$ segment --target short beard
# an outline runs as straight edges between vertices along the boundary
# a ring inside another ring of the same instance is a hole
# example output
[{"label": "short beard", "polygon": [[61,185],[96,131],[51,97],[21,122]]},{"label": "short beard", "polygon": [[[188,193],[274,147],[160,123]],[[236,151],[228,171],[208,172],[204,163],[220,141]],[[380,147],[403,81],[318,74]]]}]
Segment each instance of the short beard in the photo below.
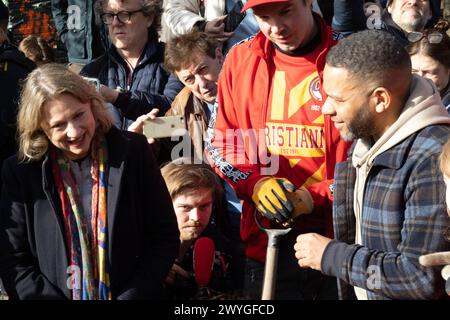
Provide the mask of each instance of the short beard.
[{"label": "short beard", "polygon": [[194,232],[182,231],[180,233],[180,239],[183,241],[188,241],[196,239],[199,237],[199,233],[198,232]]},{"label": "short beard", "polygon": [[200,228],[200,230],[192,231],[188,229],[187,228],[195,226],[200,226],[200,222],[196,221],[189,220],[189,221],[181,225],[180,229],[179,227],[180,233],[180,239],[184,241],[188,241],[193,240],[199,237],[202,231],[203,233],[203,228]]},{"label": "short beard", "polygon": [[[347,126],[349,131],[346,135],[350,135],[354,138],[360,138],[358,139],[368,140],[372,139],[374,131],[374,124],[373,117],[367,105],[362,105],[358,110],[353,118]],[[346,141],[348,140],[343,137]]]},{"label": "short beard", "polygon": [[354,134],[351,132],[349,131],[345,133],[341,133],[341,138],[346,142],[351,142],[356,139],[355,138]]},{"label": "short beard", "polygon": [[419,31],[419,32],[423,31],[427,21],[424,21],[424,18],[422,17],[416,19],[411,21],[411,20],[404,23],[398,23],[398,24],[403,30],[408,32]]}]

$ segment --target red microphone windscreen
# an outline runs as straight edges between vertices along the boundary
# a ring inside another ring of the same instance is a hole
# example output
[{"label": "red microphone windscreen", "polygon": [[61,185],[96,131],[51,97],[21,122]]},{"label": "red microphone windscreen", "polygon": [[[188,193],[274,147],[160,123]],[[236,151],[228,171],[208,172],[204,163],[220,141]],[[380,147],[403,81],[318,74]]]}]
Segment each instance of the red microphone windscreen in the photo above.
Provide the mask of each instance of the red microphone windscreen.
[{"label": "red microphone windscreen", "polygon": [[205,237],[201,237],[196,241],[194,245],[193,256],[194,271],[196,282],[199,287],[206,287],[211,279],[214,262],[215,250],[215,246],[213,241],[209,238]]}]

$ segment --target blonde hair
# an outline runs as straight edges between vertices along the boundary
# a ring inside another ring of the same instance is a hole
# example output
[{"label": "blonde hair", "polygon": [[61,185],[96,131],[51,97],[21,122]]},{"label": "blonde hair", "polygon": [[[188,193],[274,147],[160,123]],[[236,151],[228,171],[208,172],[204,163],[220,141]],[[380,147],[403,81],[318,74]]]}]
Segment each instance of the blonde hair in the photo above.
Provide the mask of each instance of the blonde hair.
[{"label": "blonde hair", "polygon": [[48,102],[58,98],[61,94],[69,94],[83,103],[90,103],[93,116],[96,122],[96,135],[99,133],[106,133],[112,127],[112,119],[106,108],[105,102],[100,94],[96,92],[95,88],[80,76],[68,70],[65,65],[53,63],[47,63],[36,69],[28,75],[20,98],[18,118],[19,154],[19,158],[23,161],[32,161],[39,160],[47,153],[50,143],[42,127],[44,118],[44,105]]},{"label": "blonde hair", "polygon": [[450,139],[448,139],[448,140],[444,145],[441,152],[439,160],[440,164],[440,169],[443,174],[444,175],[450,178]]},{"label": "blonde hair", "polygon": [[204,164],[176,163],[180,161],[175,160],[164,165],[161,170],[162,175],[165,181],[170,195],[173,201],[178,196],[182,194],[191,192],[203,188],[211,189],[214,199],[219,199],[223,194],[222,186],[219,178],[209,166]]}]

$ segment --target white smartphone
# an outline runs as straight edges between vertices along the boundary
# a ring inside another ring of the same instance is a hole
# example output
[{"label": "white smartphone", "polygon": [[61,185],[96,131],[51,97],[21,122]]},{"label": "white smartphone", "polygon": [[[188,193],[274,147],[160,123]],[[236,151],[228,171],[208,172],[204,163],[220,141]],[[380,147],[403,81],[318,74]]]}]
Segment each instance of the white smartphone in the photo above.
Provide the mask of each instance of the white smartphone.
[{"label": "white smartphone", "polygon": [[100,80],[96,78],[87,77],[83,77],[83,78],[95,87],[97,92],[100,92]]},{"label": "white smartphone", "polygon": [[144,124],[144,135],[148,138],[161,138],[175,136],[180,136],[186,134],[186,128],[185,123],[184,116],[168,116],[164,117],[158,117],[154,119],[145,121]]}]

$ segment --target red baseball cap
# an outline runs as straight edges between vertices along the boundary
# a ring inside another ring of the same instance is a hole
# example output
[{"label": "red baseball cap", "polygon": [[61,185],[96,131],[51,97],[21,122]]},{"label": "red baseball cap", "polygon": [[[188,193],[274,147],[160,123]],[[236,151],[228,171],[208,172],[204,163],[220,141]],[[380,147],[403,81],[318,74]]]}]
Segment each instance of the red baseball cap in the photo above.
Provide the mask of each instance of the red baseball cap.
[{"label": "red baseball cap", "polygon": [[290,0],[248,0],[241,11],[242,13],[248,9],[252,8],[259,5],[271,3],[287,2]]}]

